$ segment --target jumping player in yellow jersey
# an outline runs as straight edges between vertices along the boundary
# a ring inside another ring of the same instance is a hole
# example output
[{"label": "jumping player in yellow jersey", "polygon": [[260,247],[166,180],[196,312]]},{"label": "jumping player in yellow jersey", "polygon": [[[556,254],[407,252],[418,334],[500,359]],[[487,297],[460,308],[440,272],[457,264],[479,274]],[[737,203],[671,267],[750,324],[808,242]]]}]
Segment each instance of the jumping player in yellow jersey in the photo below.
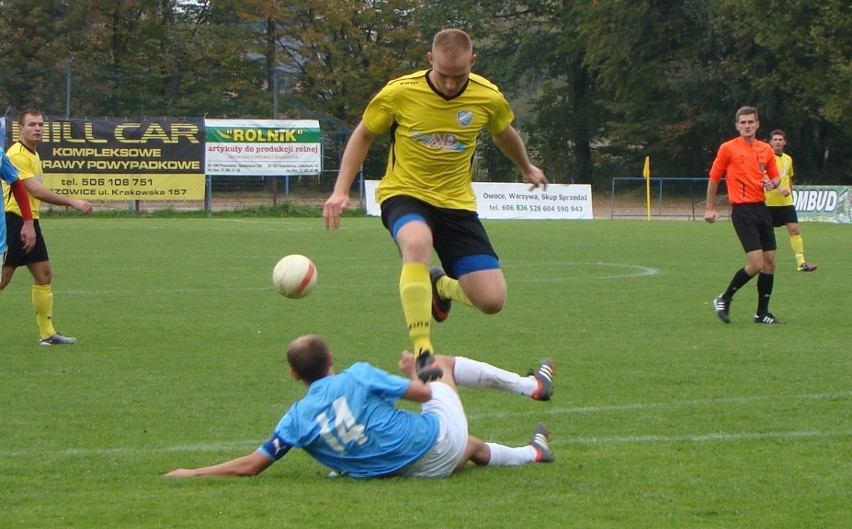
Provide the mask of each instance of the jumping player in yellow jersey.
[{"label": "jumping player in yellow jersey", "polygon": [[786,136],[783,130],[772,130],[770,137],[770,144],[775,154],[778,168],[781,174],[781,182],[779,187],[788,189],[790,193],[785,196],[775,189],[766,191],[766,203],[772,216],[774,227],[786,226],[790,236],[790,243],[795,255],[798,271],[809,272],[817,270],[817,266],[807,262],[804,256],[803,241],[801,236],[797,214],[792,196],[794,174],[792,157],[784,152],[786,144]]},{"label": "jumping player in yellow jersey", "polygon": [[[21,113],[18,119],[20,138],[7,150],[7,155],[18,171],[19,177],[27,191],[26,195],[32,214],[36,237],[34,248],[28,250],[23,246],[21,236],[24,223],[21,205],[14,196],[5,204],[5,218],[8,230],[7,238],[8,250],[0,278],[0,291],[8,285],[18,267],[27,266],[34,280],[32,288],[32,302],[40,335],[39,344],[48,346],[74,344],[78,339],[57,333],[53,324],[52,270],[45,240],[42,234],[39,218],[39,205],[41,201],[71,207],[87,215],[93,211],[89,202],[61,195],[41,184],[42,175],[41,160],[36,150],[43,137],[44,121],[41,112],[29,109]],[[7,191],[5,182],[2,190]]]},{"label": "jumping player in yellow jersey", "polygon": [[[542,170],[530,162],[523,140],[511,124],[515,117],[508,103],[495,85],[470,71],[476,60],[469,35],[459,29],[446,29],[436,33],[427,58],[432,68],[391,80],[369,103],[344,152],[338,177],[332,194],[325,203],[323,213],[326,229],[338,229],[341,214],[349,203],[348,192],[375,138],[390,131],[392,140],[386,172],[376,191],[383,222],[398,246],[402,260],[399,288],[404,314],[417,359],[417,375],[425,381],[440,378],[442,371],[435,360],[430,330],[432,317],[439,322],[446,319],[452,299],[488,314],[498,313],[504,306],[507,287],[497,256],[476,212],[476,202],[471,183],[472,159],[480,131],[487,130],[503,153],[513,161],[530,187],[546,186],[547,180]],[[430,268],[434,249],[444,268]]]}]

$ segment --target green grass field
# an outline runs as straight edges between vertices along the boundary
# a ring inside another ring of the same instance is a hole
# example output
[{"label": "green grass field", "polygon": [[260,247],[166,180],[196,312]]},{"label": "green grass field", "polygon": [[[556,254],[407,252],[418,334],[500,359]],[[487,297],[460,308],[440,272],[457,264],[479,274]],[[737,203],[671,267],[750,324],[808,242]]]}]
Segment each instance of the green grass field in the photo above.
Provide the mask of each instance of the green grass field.
[{"label": "green grass field", "polygon": [[[39,347],[30,301],[30,276],[22,269],[0,297],[4,330],[0,358],[0,528],[256,528],[261,527],[544,528],[849,528],[852,481],[852,334],[851,227],[805,223],[802,229],[808,257],[820,265],[817,273],[796,273],[786,233],[778,231],[779,263],[771,309],[787,326],[752,325],[756,298],[754,282],[736,296],[730,326],[717,320],[710,303],[745,260],[730,223],[615,221],[492,221],[487,224],[510,286],[505,311],[490,317],[458,305],[447,322],[433,327],[433,339],[440,353],[465,355],[524,372],[546,355],[558,362],[555,400],[543,404],[505,393],[461,389],[473,435],[511,445],[526,443],[539,419],[551,426],[555,464],[493,469],[472,467],[446,481],[327,479],[327,471],[301,452],[293,452],[256,479],[169,480],[161,475],[173,468],[206,465],[253,451],[266,438],[290,403],[305,391],[289,377],[282,353],[288,340],[312,331],[329,339],[339,368],[361,359],[393,371],[401,350],[409,346],[398,297],[399,256],[378,219],[345,218],[340,232],[325,232],[320,219],[224,218],[48,218],[43,221],[54,268],[56,329],[81,340],[73,347]],[[272,289],[270,275],[274,262],[287,253],[307,253],[319,267],[319,284],[309,298],[288,301]]]}]

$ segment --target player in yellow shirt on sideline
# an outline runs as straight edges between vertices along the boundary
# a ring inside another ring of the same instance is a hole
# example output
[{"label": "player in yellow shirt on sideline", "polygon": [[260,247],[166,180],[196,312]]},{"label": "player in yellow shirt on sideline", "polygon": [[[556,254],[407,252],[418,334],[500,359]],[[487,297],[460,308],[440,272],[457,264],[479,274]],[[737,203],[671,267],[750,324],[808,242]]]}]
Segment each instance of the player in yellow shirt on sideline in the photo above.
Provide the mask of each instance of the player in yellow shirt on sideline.
[{"label": "player in yellow shirt on sideline", "polygon": [[[7,152],[8,158],[17,169],[19,177],[26,190],[25,197],[32,214],[36,238],[34,247],[27,249],[22,241],[26,205],[19,204],[17,195],[11,196],[5,205],[5,218],[8,230],[7,237],[8,250],[0,277],[0,291],[10,283],[17,268],[23,266],[28,268],[33,278],[32,301],[40,336],[39,344],[46,346],[75,344],[78,340],[74,337],[64,336],[56,331],[53,324],[52,270],[45,240],[42,234],[39,217],[39,206],[42,201],[57,205],[69,206],[88,216],[93,210],[89,202],[64,196],[42,185],[42,169],[37,147],[42,140],[44,125],[43,115],[38,110],[28,109],[21,113],[18,119],[20,139],[10,146]],[[9,191],[4,181],[3,186],[4,196]]]},{"label": "player in yellow shirt on sideline", "polygon": [[766,203],[771,213],[774,227],[786,226],[790,236],[790,243],[795,255],[798,271],[809,272],[817,270],[817,266],[807,262],[804,256],[803,242],[800,232],[799,224],[792,193],[794,172],[792,157],[784,152],[786,144],[786,136],[784,131],[776,129],[771,132],[770,139],[770,144],[775,154],[778,168],[781,175],[781,182],[779,187],[787,189],[789,193],[786,197],[776,189],[766,190]]},{"label": "player in yellow shirt on sideline", "polygon": [[[459,29],[444,29],[434,36],[431,50],[427,55],[431,68],[406,75],[391,81],[370,101],[344,152],[338,177],[332,194],[324,205],[323,216],[327,229],[338,229],[341,214],[349,202],[348,192],[375,138],[389,131],[392,139],[386,172],[376,191],[384,225],[398,246],[402,260],[399,290],[406,322],[417,359],[417,374],[424,381],[440,378],[441,370],[434,358],[435,350],[431,341],[431,320],[442,321],[447,318],[451,300],[476,308],[487,315],[502,311],[508,289],[497,256],[476,211],[476,198],[471,185],[472,160],[480,131],[488,131],[501,151],[516,164],[525,182],[534,188],[548,184],[543,171],[530,162],[523,140],[512,126],[514,115],[504,96],[493,83],[470,71],[476,60],[469,35]],[[444,268],[430,268],[434,250]]]}]

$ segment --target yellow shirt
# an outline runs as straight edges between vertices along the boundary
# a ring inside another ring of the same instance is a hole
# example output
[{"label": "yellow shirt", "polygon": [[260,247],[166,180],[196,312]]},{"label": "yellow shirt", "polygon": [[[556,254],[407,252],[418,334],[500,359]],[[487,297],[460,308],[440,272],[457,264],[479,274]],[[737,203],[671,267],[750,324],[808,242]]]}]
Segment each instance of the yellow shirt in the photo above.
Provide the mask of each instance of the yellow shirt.
[{"label": "yellow shirt", "polygon": [[472,161],[480,131],[486,130],[493,135],[503,132],[515,119],[510,106],[497,87],[479,75],[471,74],[467,85],[459,95],[448,99],[433,88],[428,79],[428,70],[423,70],[392,80],[371,100],[362,116],[367,130],[376,135],[391,131],[391,145],[386,172],[376,191],[376,198],[379,203],[392,196],[405,195],[414,197],[438,207],[476,211],[476,199],[471,185],[472,173]]},{"label": "yellow shirt", "polygon": [[[19,179],[23,181],[29,178],[36,178],[40,184],[42,180],[42,170],[39,156],[37,152],[33,152],[19,142],[15,142],[6,152],[10,160],[19,172]],[[5,211],[13,213],[21,217],[22,215],[20,208],[8,185],[3,181],[3,196],[7,198],[5,205]],[[39,209],[40,201],[28,192],[29,201],[33,219],[39,219]]]},{"label": "yellow shirt", "polygon": [[794,175],[792,157],[785,153],[780,156],[776,156],[776,160],[780,175],[780,182],[779,186],[791,191],[791,192],[786,198],[776,189],[766,191],[766,204],[771,207],[774,206],[785,206],[794,205],[792,191],[792,178]]}]

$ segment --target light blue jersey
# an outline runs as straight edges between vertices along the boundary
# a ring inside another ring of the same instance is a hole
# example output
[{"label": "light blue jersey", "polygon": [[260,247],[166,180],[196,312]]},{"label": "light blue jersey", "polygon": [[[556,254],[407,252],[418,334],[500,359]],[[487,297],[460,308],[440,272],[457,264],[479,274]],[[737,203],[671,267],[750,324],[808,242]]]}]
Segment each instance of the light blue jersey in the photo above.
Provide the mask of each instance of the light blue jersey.
[{"label": "light blue jersey", "polygon": [[278,424],[271,438],[257,449],[262,453],[275,461],[283,457],[291,447],[302,448],[318,461],[336,471],[358,478],[382,477],[392,475],[416,461],[434,445],[439,433],[439,422],[436,415],[429,413],[421,414],[396,408],[395,404],[407,390],[411,381],[376,368],[367,363],[359,362],[338,374],[326,377],[311,384],[306,396],[292,406]]},{"label": "light blue jersey", "polygon": [[[18,171],[8,158],[4,152],[0,149],[0,177],[6,184],[10,185],[18,179]],[[0,260],[2,260],[2,254],[6,251],[7,245],[4,198],[0,193]]]}]

